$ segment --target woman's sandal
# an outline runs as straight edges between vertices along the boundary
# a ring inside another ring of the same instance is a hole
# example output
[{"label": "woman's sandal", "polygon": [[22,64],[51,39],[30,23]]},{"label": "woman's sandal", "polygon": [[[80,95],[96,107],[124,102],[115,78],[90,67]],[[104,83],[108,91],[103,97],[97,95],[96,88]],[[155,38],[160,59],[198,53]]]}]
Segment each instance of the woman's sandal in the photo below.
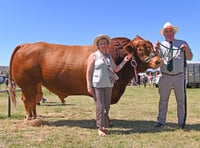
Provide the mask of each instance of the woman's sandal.
[{"label": "woman's sandal", "polygon": [[106,136],[108,134],[108,130],[104,128],[100,129],[98,129],[98,132],[99,136]]}]

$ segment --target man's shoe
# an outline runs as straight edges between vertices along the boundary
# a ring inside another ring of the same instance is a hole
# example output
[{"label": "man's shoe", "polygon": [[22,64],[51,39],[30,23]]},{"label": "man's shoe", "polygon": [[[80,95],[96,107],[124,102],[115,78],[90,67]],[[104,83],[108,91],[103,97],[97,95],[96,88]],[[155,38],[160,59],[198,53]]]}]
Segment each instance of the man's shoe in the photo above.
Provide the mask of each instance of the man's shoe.
[{"label": "man's shoe", "polygon": [[109,126],[110,128],[114,127],[114,126],[111,122]]},{"label": "man's shoe", "polygon": [[155,126],[156,128],[160,128],[160,127],[164,126],[164,124],[157,122]]},{"label": "man's shoe", "polygon": [[184,129],[185,125],[186,124],[181,124],[177,126],[181,129]]}]

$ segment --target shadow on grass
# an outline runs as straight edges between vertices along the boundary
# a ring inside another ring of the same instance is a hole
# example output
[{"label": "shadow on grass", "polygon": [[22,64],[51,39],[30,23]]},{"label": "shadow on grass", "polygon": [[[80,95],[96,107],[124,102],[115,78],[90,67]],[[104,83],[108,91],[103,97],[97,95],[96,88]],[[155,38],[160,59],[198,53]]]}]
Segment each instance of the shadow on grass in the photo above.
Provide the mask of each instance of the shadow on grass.
[{"label": "shadow on grass", "polygon": [[41,106],[39,105],[44,106],[72,106],[72,104],[63,103],[59,102],[48,102],[50,101],[43,103],[39,103],[41,104],[36,106]]},{"label": "shadow on grass", "polygon": [[[114,126],[113,128],[110,128],[110,134],[122,134],[141,133],[152,133],[166,131],[173,131],[180,130],[182,129],[179,129],[176,123],[167,123],[164,127],[160,128],[156,128],[154,127],[155,123],[155,121],[144,121],[146,120],[138,121],[122,120],[116,119],[112,119],[111,121]],[[93,120],[62,120],[56,121],[51,123],[51,125],[59,127],[61,126],[78,127],[85,128],[96,129],[96,122],[93,118]],[[186,131],[194,130],[196,131],[200,131],[200,124],[186,124],[185,128],[182,130]]]}]

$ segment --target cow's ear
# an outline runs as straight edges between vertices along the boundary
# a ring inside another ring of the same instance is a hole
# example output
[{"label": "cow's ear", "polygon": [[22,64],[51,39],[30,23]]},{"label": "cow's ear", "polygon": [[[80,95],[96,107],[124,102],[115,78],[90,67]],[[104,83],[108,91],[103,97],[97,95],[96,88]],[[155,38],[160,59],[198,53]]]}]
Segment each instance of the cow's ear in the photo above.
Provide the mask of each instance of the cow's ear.
[{"label": "cow's ear", "polygon": [[134,55],[134,48],[129,44],[124,47],[125,52],[127,52],[127,54],[131,54]]}]

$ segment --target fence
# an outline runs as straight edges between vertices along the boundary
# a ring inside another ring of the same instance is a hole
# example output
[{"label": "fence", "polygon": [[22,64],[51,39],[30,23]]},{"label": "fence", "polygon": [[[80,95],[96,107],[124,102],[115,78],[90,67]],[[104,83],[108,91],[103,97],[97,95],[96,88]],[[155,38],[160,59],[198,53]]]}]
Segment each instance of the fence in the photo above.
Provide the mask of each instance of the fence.
[{"label": "fence", "polygon": [[[7,93],[8,97],[8,117],[12,116],[11,115],[11,107],[10,96],[8,90],[0,90],[0,93]],[[18,92],[16,91],[21,91],[21,89],[17,89],[14,91]]]}]

